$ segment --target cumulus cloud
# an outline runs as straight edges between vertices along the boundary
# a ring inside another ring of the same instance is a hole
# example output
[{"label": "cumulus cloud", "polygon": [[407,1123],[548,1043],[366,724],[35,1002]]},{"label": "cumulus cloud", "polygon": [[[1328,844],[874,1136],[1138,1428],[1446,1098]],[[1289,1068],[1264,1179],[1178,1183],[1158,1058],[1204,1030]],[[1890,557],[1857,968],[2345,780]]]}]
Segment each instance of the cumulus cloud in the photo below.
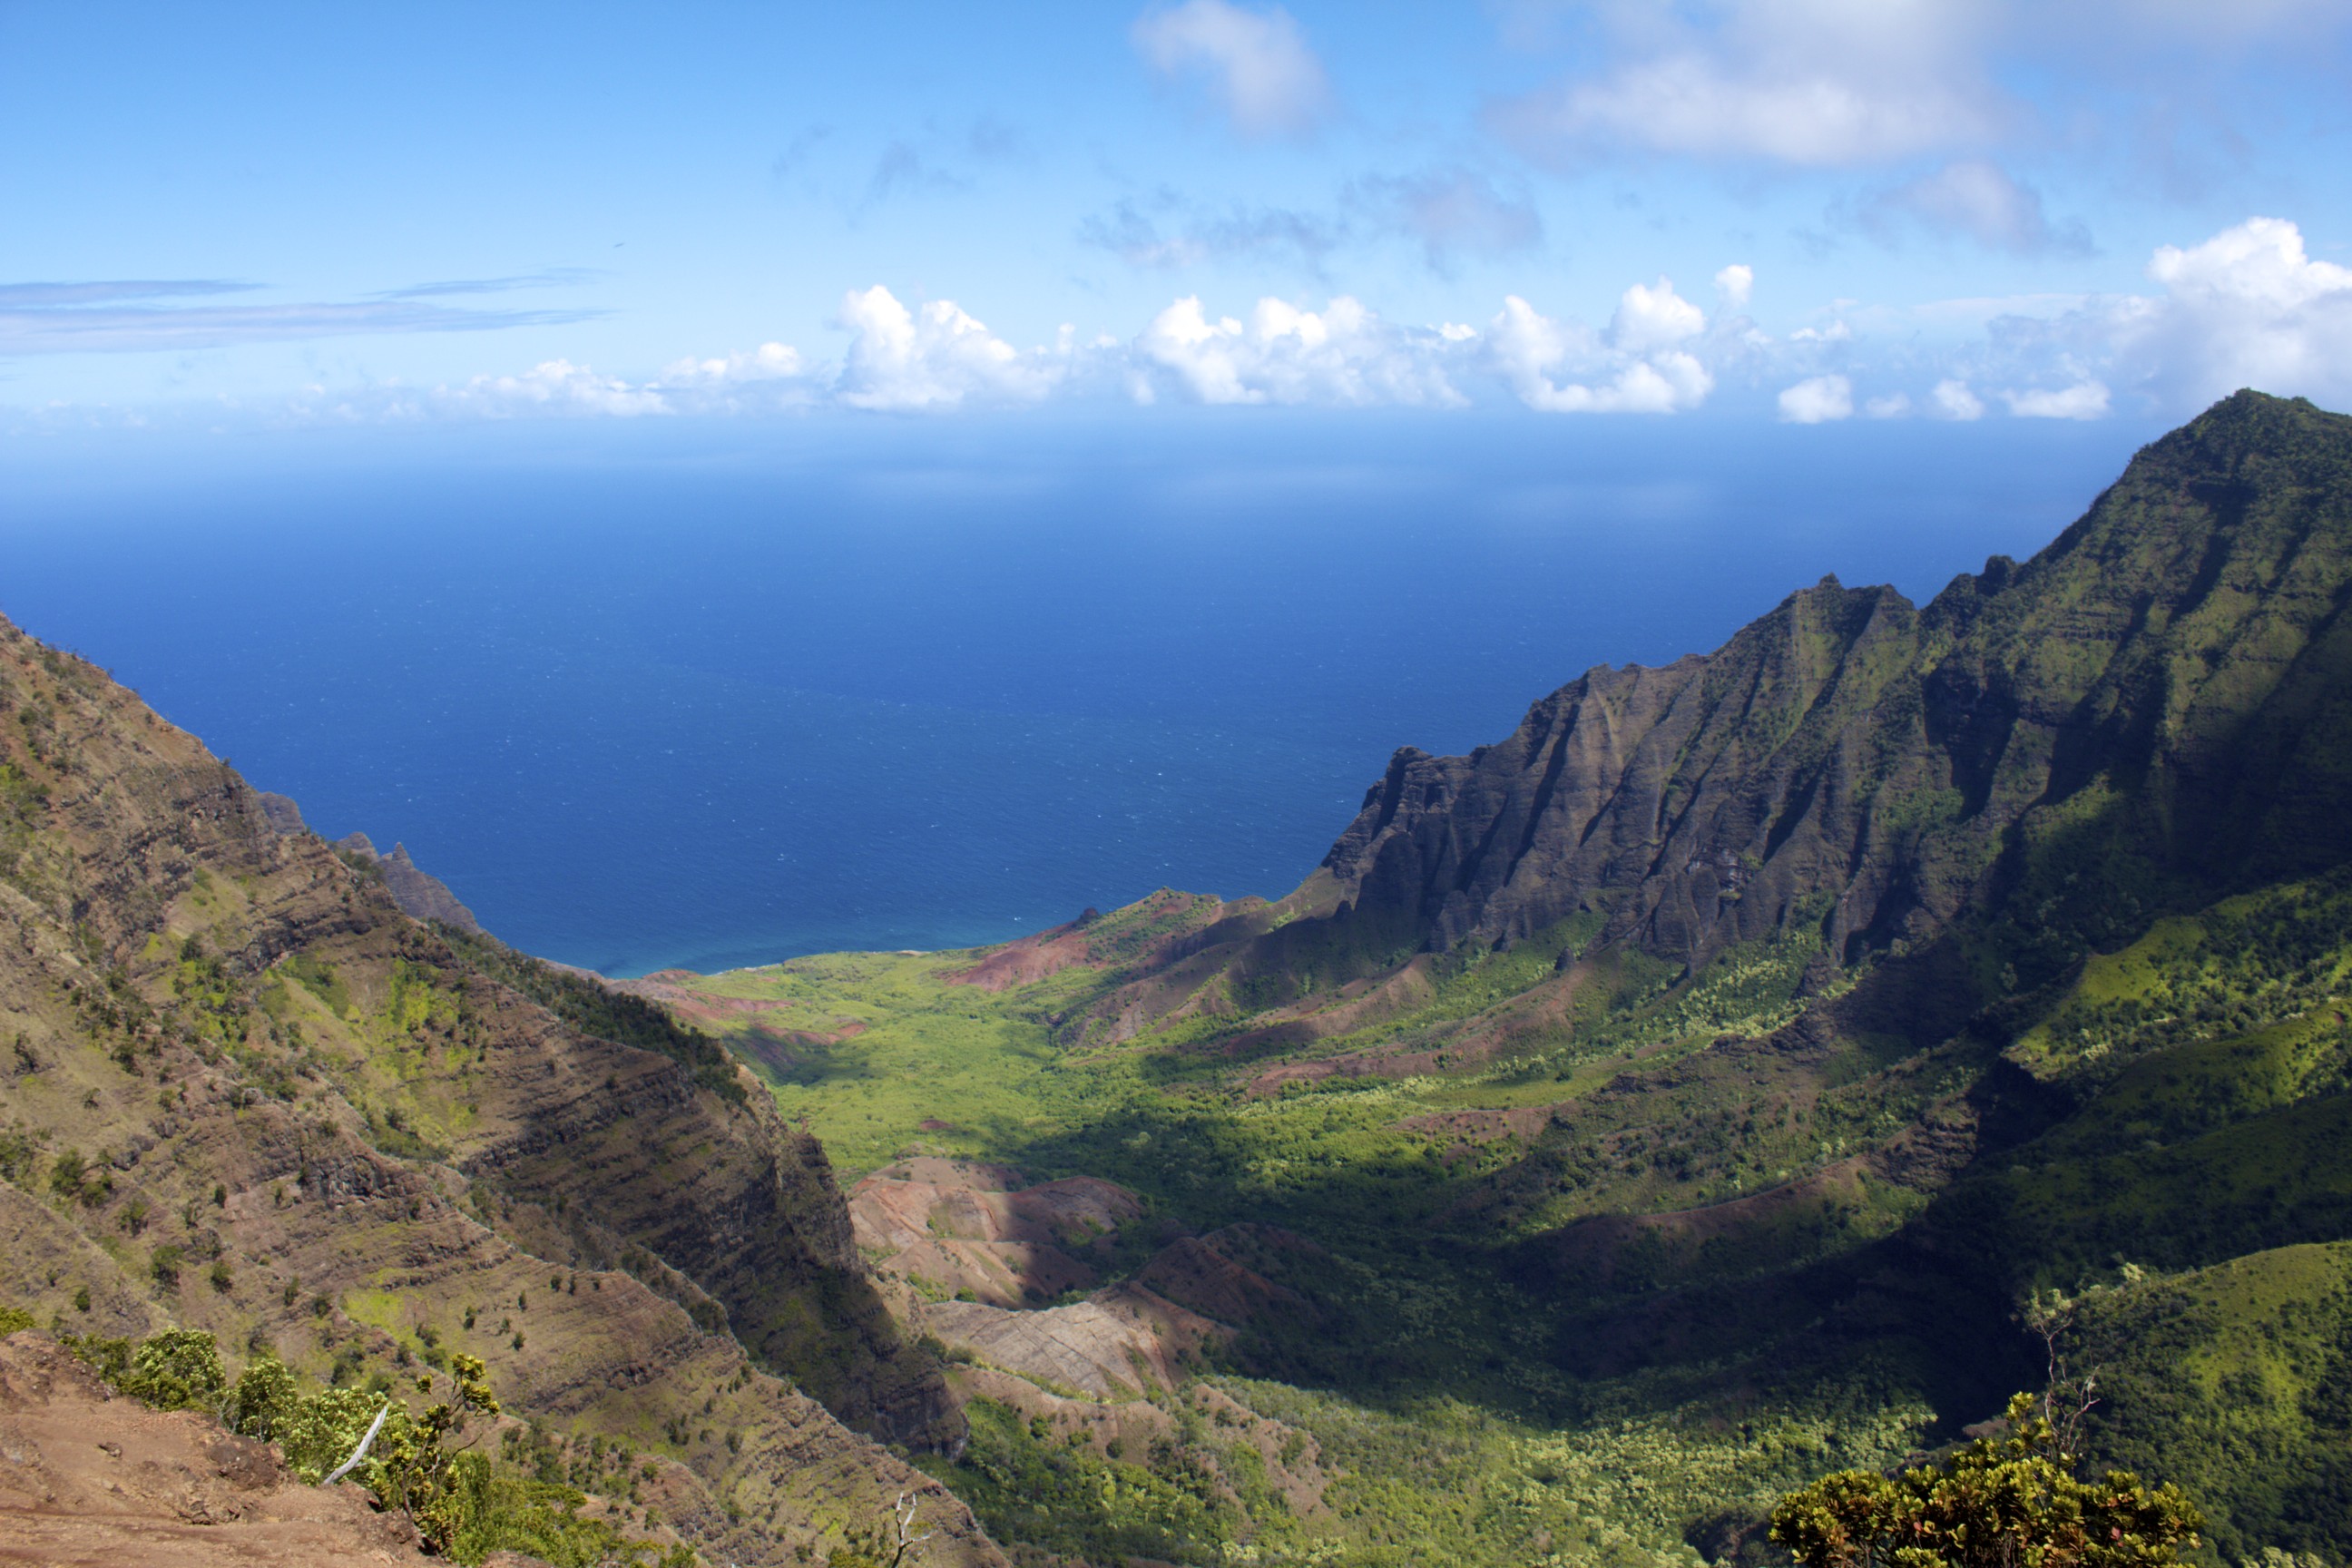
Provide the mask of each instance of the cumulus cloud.
[{"label": "cumulus cloud", "polygon": [[968,402],[1034,402],[1048,395],[1066,372],[1066,357],[1041,350],[1025,354],[992,334],[984,325],[950,300],[931,300],[911,311],[884,286],[845,295],[837,321],[853,334],[833,395],[847,406],[880,411],[954,407]]},{"label": "cumulus cloud", "polygon": [[663,383],[671,385],[708,385],[736,384],[796,377],[803,373],[803,361],[797,348],[780,342],[768,342],[751,352],[714,358],[680,360],[665,372]]},{"label": "cumulus cloud", "polygon": [[1935,172],[1876,195],[1864,205],[1861,216],[1864,226],[1890,240],[1906,222],[1934,233],[1965,237],[1988,248],[2021,255],[2087,253],[2092,247],[2087,230],[2078,220],[2054,226],[2045,214],[2041,195],[1987,159],[1969,158],[1952,161]]},{"label": "cumulus cloud", "polygon": [[1728,0],[1706,10],[1721,21],[1711,28],[1685,23],[1664,6],[1621,6],[1602,13],[1615,24],[1614,59],[1598,73],[1572,77],[1497,110],[1497,128],[1534,156],[1574,163],[1612,143],[1702,157],[1759,158],[1808,166],[1859,165],[1982,142],[1994,133],[2009,112],[1979,62],[1990,19],[1979,0]]},{"label": "cumulus cloud", "polygon": [[2148,275],[2165,289],[2164,300],[2148,307],[2123,309],[2121,327],[2129,343],[2126,355],[2147,380],[2189,402],[2210,400],[2242,386],[2340,400],[2352,394],[2352,268],[2309,258],[2299,226],[2278,218],[2253,217],[2189,248],[2160,247],[2148,263]]},{"label": "cumulus cloud", "polygon": [[2157,292],[2053,300],[2048,311],[2027,308],[1990,318],[1983,344],[1973,355],[1976,380],[2005,382],[2018,393],[1999,395],[2013,412],[2032,416],[2095,417],[2123,395],[2165,415],[2184,414],[2242,386],[2336,404],[2352,401],[2352,268],[2310,257],[2295,223],[2254,216],[2189,247],[2164,246],[2155,250],[2146,268]]},{"label": "cumulus cloud", "polygon": [[[1674,413],[1698,407],[1713,388],[1713,375],[1693,353],[1672,348],[1643,357],[1607,343],[1581,324],[1548,318],[1518,296],[1509,296],[1486,335],[1490,361],[1523,404],[1545,413]],[[1647,342],[1643,334],[1654,331],[1661,318],[1672,323],[1676,313],[1657,308],[1658,294],[1637,284],[1622,300],[1613,327],[1636,322],[1628,338]],[[1665,299],[1673,300],[1671,286],[1660,280]]]},{"label": "cumulus cloud", "polygon": [[[1037,404],[1052,398],[1113,394],[1226,404],[1456,405],[1509,397],[1541,412],[1678,413],[1704,406],[1724,384],[1762,400],[1792,424],[1870,416],[2100,419],[2121,406],[2178,416],[2243,385],[2341,405],[2352,399],[2352,267],[2312,258],[2294,223],[2261,216],[2151,256],[2147,294],[1949,301],[1901,311],[1839,300],[1816,311],[1816,324],[1770,336],[1737,308],[1753,295],[1753,271],[1737,264],[1716,273],[1717,309],[1710,313],[1662,277],[1623,289],[1603,324],[1547,314],[1516,293],[1484,324],[1395,322],[1348,294],[1319,306],[1272,296],[1228,314],[1187,293],[1157,310],[1139,333],[1081,340],[1066,326],[1045,346],[1017,349],[951,300],[907,305],[881,284],[844,297],[836,319],[847,340],[838,359],[813,362],[784,342],[677,362],[638,384],[565,358],[428,393],[391,387],[342,401],[377,413],[647,415],[835,406],[887,410]],[[114,309],[186,284],[17,285],[0,288],[0,310]]]},{"label": "cumulus cloud", "polygon": [[[1208,404],[1455,407],[1507,396],[1540,412],[1673,414],[1699,408],[1716,387],[1717,364],[1733,363],[1762,340],[1744,317],[1710,318],[1664,277],[1623,289],[1604,329],[1547,315],[1513,295],[1485,328],[1454,321],[1416,325],[1389,321],[1352,296],[1336,295],[1317,310],[1282,298],[1262,297],[1244,315],[1215,313],[1195,294],[1172,300],[1131,340],[1102,335],[1083,342],[1066,326],[1052,345],[1020,351],[950,300],[908,306],[882,284],[845,295],[835,319],[849,339],[838,363],[812,363],[792,345],[772,342],[747,352],[677,360],[656,378],[636,384],[563,361],[423,395],[398,388],[379,388],[377,416],[443,413],[592,415],[777,413],[829,406],[888,411],[1024,405],[1121,391],[1147,405],[1166,397]],[[1717,279],[1727,299],[1742,296],[1753,275],[1739,266]],[[340,417],[367,400],[348,396],[334,405]]]},{"label": "cumulus cloud", "polygon": [[672,411],[693,413],[774,412],[812,405],[824,390],[800,352],[790,344],[770,342],[750,351],[720,356],[680,359],[668,366],[645,390],[658,395]]},{"label": "cumulus cloud", "polygon": [[1637,283],[1626,289],[1612,318],[1609,337],[1614,348],[1636,353],[1682,342],[1706,331],[1706,316],[1696,306],[1678,297],[1670,280],[1661,276],[1655,289]]},{"label": "cumulus cloud", "polygon": [[1304,134],[1328,112],[1330,96],[1327,75],[1295,19],[1279,6],[1259,13],[1217,0],[1184,0],[1184,4],[1147,13],[1135,23],[1130,37],[1144,59],[1163,77],[1204,76],[1234,128],[1244,136],[1259,137]]},{"label": "cumulus cloud", "polygon": [[[1210,318],[1197,296],[1180,299],[1160,312],[1133,346],[1142,367],[1171,374],[1189,395],[1205,404],[1458,405],[1465,401],[1446,375],[1445,361],[1458,353],[1458,340],[1441,331],[1407,331],[1388,324],[1351,297],[1334,298],[1320,312],[1306,311],[1276,299],[1261,299],[1246,323],[1233,317]],[[1137,395],[1147,402],[1155,396],[1150,378],[1133,384]]]},{"label": "cumulus cloud", "polygon": [[1851,382],[1843,374],[1826,374],[1807,379],[1784,389],[1777,395],[1780,416],[1785,422],[1811,425],[1847,419],[1853,411]]}]

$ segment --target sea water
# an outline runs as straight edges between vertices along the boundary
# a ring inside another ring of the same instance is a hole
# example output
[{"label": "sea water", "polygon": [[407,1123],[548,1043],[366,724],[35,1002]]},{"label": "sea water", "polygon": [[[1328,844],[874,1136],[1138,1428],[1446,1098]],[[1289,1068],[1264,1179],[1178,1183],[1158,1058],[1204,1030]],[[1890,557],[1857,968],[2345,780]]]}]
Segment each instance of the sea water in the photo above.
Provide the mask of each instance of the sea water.
[{"label": "sea water", "polygon": [[2149,429],[2017,422],[1790,428],[1701,422],[1157,410],[1119,415],[520,426],[397,430],[17,436],[0,454],[0,612],[106,668],[327,833],[403,842],[507,942],[614,974],[749,965],[818,950],[940,948],[998,941],[1164,887],[1279,896],[1313,868],[1398,745],[1450,752],[1504,737],[1532,701],[1595,663],[1660,662],[1707,647],[1825,572],[1925,597],[1995,551],[2027,555],[2079,514]]}]

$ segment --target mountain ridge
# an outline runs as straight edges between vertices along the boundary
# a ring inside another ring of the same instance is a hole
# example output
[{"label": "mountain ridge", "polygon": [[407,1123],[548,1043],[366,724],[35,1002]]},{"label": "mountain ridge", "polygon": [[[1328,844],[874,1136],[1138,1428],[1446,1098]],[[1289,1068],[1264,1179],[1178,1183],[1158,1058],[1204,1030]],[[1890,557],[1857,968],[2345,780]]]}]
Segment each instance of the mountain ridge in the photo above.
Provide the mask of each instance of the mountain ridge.
[{"label": "mountain ridge", "polygon": [[[1761,1520],[1778,1489],[1836,1467],[1885,1468],[1958,1436],[2050,1374],[2021,1303],[2063,1300],[2062,1338],[2134,1403],[2090,1420],[2090,1451],[2184,1481],[2213,1518],[2210,1563],[2352,1552],[2352,1378],[2336,1251],[2352,1242],[2352,418],[2242,392],[2144,449],[2069,530],[2025,563],[1995,557],[1926,602],[1827,580],[1792,595],[1706,656],[1593,670],[1533,703],[1511,737],[1456,758],[1399,751],[1315,874],[1281,900],[1171,893],[971,953],[827,955],[719,976],[665,975],[662,997],[745,1044],[777,1009],[824,1024],[753,1057],[776,1096],[867,1184],[938,1155],[1132,1194],[1085,1298],[940,1310],[942,1332],[1046,1336],[1053,1313],[1115,1311],[1171,1245],[1271,1226],[1297,1246],[1252,1252],[1249,1270],[1298,1308],[1246,1316],[1202,1299],[1216,1394],[1286,1428],[1264,1480],[1311,1510],[1285,1517],[1195,1437],[1173,1444],[1151,1480],[1195,1477],[1203,1521],[1183,1536],[1113,1510],[1040,1515],[996,1478],[1046,1475],[1081,1431],[1038,1363],[954,1371],[984,1451],[950,1473],[1005,1539],[1066,1551],[1160,1532],[1154,1554],[1182,1558],[1200,1541],[1340,1543],[1368,1563],[1762,1560]],[[881,1266],[909,1323],[942,1291],[911,1247]],[[1528,1476],[1576,1477],[1566,1500]]]},{"label": "mountain ridge", "polygon": [[919,1497],[940,1528],[934,1554],[975,1564],[1003,1561],[966,1510],[872,1438],[953,1448],[963,1430],[932,1359],[897,1333],[850,1239],[847,1212],[820,1145],[790,1128],[711,1041],[453,925],[428,926],[404,914],[376,868],[272,821],[268,804],[229,768],[92,667],[0,624],[0,997],[14,1061],[0,1086],[0,1298],[64,1331],[123,1337],[178,1325],[209,1331],[231,1354],[272,1352],[322,1382],[394,1388],[406,1367],[460,1348],[485,1357],[501,1400],[548,1435],[617,1441],[644,1457],[645,1486],[691,1542],[727,1561],[782,1563],[870,1531],[899,1493]]},{"label": "mountain ridge", "polygon": [[[1218,962],[1194,965],[1172,994],[1129,996],[1148,1016],[1297,1002],[1430,952],[1517,945],[1578,921],[1577,944],[1624,945],[1696,971],[1722,952],[1818,922],[1824,951],[1843,966],[1945,933],[1963,910],[2003,908],[2069,838],[2079,852],[2135,858],[2126,900],[2192,908],[2243,875],[2280,877],[2352,854],[2352,831],[2336,816],[2352,720],[2341,693],[2352,666],[2352,544],[2315,521],[2352,507],[2352,471],[2327,449],[2352,420],[2247,391],[2146,448],[2080,520],[2027,563],[1996,556],[1917,608],[1891,587],[1844,588],[1832,578],[1792,595],[1717,649],[1658,667],[1599,667],[1535,703],[1512,736],[1454,758],[1401,749],[1307,883],[1264,910],[1234,905]],[[2250,800],[2278,777],[2309,795]]]}]

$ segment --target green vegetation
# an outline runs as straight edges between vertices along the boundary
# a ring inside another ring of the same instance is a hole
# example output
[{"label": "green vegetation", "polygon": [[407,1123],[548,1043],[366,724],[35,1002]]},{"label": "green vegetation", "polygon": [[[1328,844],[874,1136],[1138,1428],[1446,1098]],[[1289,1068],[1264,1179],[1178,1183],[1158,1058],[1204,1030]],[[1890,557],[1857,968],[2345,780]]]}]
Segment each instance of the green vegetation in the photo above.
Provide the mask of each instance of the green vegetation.
[{"label": "green vegetation", "polygon": [[2203,1519],[2175,1486],[2147,1487],[2128,1471],[2111,1470],[2090,1481],[2076,1475],[2078,1457],[2066,1449],[2049,1415],[2032,1394],[2020,1394],[2008,1405],[2006,1437],[1979,1439],[1937,1465],[1909,1468],[1892,1478],[1873,1471],[1845,1470],[1832,1474],[1784,1500],[1773,1511],[1769,1538],[1810,1568],[2012,1568],[2019,1563],[2057,1568],[2155,1568],[2178,1562],[2181,1546],[2197,1546]]},{"label": "green vegetation", "polygon": [[2135,1268],[2116,1287],[2087,1295],[2080,1306],[2080,1361],[2097,1367],[2102,1416],[2086,1428],[2086,1445],[2093,1458],[2146,1472],[2160,1468],[2197,1499],[2209,1519],[2207,1533],[2225,1560],[2258,1560],[2265,1548],[2341,1559],[2345,1498],[2352,1493],[2352,1243],[2337,1242],[2260,1252],[2186,1274],[2163,1277]]},{"label": "green vegetation", "polygon": [[1098,1562],[1139,1556],[1201,1565],[1223,1561],[1221,1543],[1240,1539],[1242,1518],[1220,1494],[1215,1459],[1195,1444],[1171,1446],[1148,1465],[1108,1458],[1087,1446],[1051,1440],[1013,1408],[991,1400],[977,1400],[968,1407],[971,1444],[960,1464],[928,1467],[955,1489],[1001,1537]]},{"label": "green vegetation", "polygon": [[[1272,1563],[1343,1550],[1346,1562],[1678,1562],[1757,1542],[1774,1499],[1841,1465],[1885,1468],[1979,1415],[2026,1360],[2011,1304],[2037,1287],[2088,1288],[2082,1333],[2110,1392],[2083,1431],[2088,1453],[2179,1481],[2212,1510],[2211,1542],[2232,1561],[2270,1548],[2342,1555],[2352,1474],[2339,1464],[2336,1287],[2298,1277],[2263,1338],[2229,1329],[2249,1308],[2171,1309],[2165,1335],[2116,1331],[2155,1311],[2156,1269],[2212,1269],[2252,1244],[2284,1250],[2352,1235],[2352,1040],[2335,1000],[2352,963],[2352,875],[2276,884],[2163,922],[1998,1015],[2002,1024],[1927,1046],[1851,1026],[1798,1058],[1769,1047],[1821,944],[1805,934],[1729,950],[1693,976],[1561,945],[1443,957],[1407,1004],[1361,1028],[1294,1047],[1294,1060],[1422,1049],[1489,1027],[1573,960],[1596,977],[1555,1032],[1521,1030],[1505,1048],[1394,1075],[1265,1080],[1270,1058],[1225,1054],[1252,1016],[1190,1018],[1118,1043],[1068,1025],[1128,972],[1083,965],[994,993],[952,981],[980,955],[828,955],[694,982],[698,995],[764,1005],[718,1013],[719,1028],[854,1176],[923,1150],[1006,1162],[1038,1178],[1096,1174],[1139,1194],[1148,1214],[1116,1238],[1113,1272],[1139,1266],[1168,1230],[1272,1223],[1324,1249],[1315,1266],[1276,1277],[1304,1305],[1250,1324],[1208,1377],[1251,1412],[1310,1436],[1326,1460],[1325,1516],[1276,1505],[1227,1440],[1113,1456],[982,1403],[964,1464],[939,1469],[1002,1538],[1055,1551],[1210,1562],[1230,1546]],[[2047,1085],[2028,1128],[1958,1173],[1914,1173],[1879,1151],[1948,1124],[2011,1063]],[[1863,1021],[1931,957],[1843,977],[1826,993]],[[2198,1405],[2164,1379],[2190,1346],[2221,1360]],[[1819,1326],[1876,1292],[1878,1326],[1841,1341]],[[2294,1377],[2242,1363],[2285,1333]],[[1647,1212],[1671,1222],[1632,1233],[1586,1227]],[[1890,1302],[1870,1269],[1911,1271]]]},{"label": "green vegetation", "polygon": [[662,1053],[693,1068],[698,1083],[734,1103],[745,1103],[746,1094],[725,1051],[701,1031],[681,1026],[659,1007],[625,994],[611,991],[587,976],[568,973],[508,948],[488,935],[436,921],[433,928],[471,968],[523,994],[586,1035]]},{"label": "green vegetation", "polygon": [[[415,1521],[429,1551],[462,1564],[478,1564],[495,1550],[520,1552],[564,1568],[693,1568],[694,1552],[627,1536],[604,1519],[580,1515],[586,1498],[547,1457],[568,1449],[530,1428],[509,1434],[499,1458],[474,1451],[483,1424],[501,1414],[481,1360],[460,1352],[445,1376],[417,1374],[415,1393],[442,1395],[418,1413],[390,1393],[355,1387],[311,1387],[275,1356],[257,1355],[231,1383],[210,1333],[173,1328],[142,1341],[68,1336],[61,1342],[120,1391],[161,1410],[198,1410],[218,1415],[233,1431],[277,1443],[296,1477],[314,1486],[342,1466],[373,1430],[367,1458],[351,1472],[384,1507],[403,1510]],[[579,1473],[582,1479],[626,1479],[632,1459],[625,1450],[598,1441],[582,1447],[598,1461]],[[30,1325],[28,1314],[0,1308],[0,1333]]]}]

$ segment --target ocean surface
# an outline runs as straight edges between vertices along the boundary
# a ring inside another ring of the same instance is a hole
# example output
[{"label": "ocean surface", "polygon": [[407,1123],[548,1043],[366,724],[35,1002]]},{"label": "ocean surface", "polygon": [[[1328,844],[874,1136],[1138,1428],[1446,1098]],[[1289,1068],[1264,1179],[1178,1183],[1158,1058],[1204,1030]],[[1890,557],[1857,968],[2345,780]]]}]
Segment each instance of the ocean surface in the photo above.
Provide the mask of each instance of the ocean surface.
[{"label": "ocean surface", "polygon": [[1927,596],[1994,552],[2028,555],[2079,514],[2154,428],[2015,421],[1755,428],[1733,423],[1161,410],[1093,417],[557,425],[223,435],[182,431],[12,438],[0,454],[0,613],[102,665],[327,833],[403,842],[511,944],[615,974],[747,965],[816,950],[952,947],[997,941],[1160,888],[1278,897],[1313,868],[1398,745],[1454,752],[1505,735],[1532,700],[1596,663],[1659,662],[1707,647],[1825,572]]}]

